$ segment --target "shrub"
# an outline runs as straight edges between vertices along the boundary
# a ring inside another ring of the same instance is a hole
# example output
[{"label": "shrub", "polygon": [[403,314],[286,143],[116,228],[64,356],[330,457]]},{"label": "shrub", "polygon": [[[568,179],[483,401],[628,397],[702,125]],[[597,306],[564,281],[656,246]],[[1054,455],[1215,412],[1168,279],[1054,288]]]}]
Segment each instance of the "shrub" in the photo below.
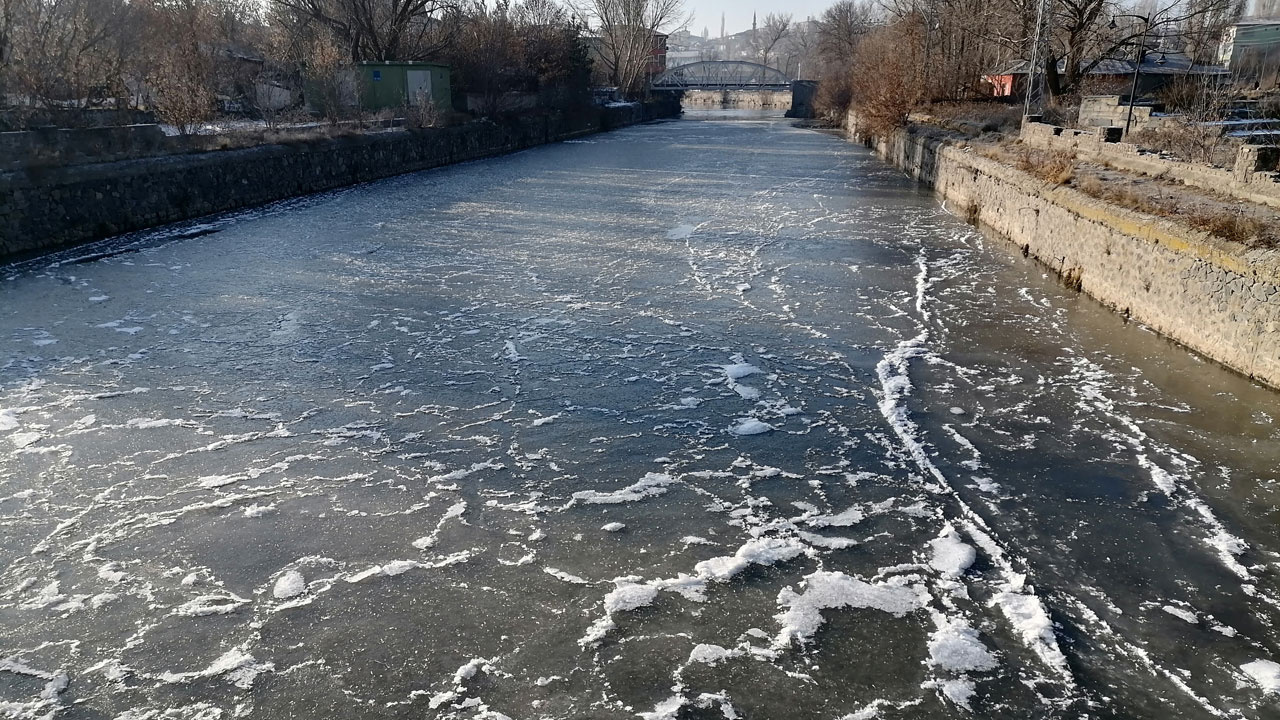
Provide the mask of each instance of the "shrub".
[{"label": "shrub", "polygon": [[859,43],[853,58],[852,101],[870,132],[874,134],[883,134],[906,125],[909,113],[924,99],[924,85],[919,58],[915,57],[919,28],[913,23],[901,22],[894,25],[882,27],[870,33]]},{"label": "shrub", "polygon": [[405,110],[406,125],[411,128],[420,129],[435,127],[439,121],[439,114],[434,100],[421,91],[418,91],[412,103],[408,104]]},{"label": "shrub", "polygon": [[1195,121],[1181,120],[1166,123],[1134,133],[1131,140],[1134,144],[1147,149],[1172,155],[1182,160],[1220,166],[1230,166],[1234,161],[1236,146],[1232,140],[1224,136],[1219,128],[1204,126]]}]

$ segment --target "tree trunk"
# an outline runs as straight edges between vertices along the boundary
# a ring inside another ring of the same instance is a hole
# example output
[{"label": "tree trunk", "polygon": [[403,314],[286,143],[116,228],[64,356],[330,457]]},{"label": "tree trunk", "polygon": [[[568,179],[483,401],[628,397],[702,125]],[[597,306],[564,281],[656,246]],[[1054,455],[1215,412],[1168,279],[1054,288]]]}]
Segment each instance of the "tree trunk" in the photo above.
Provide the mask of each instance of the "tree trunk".
[{"label": "tree trunk", "polygon": [[[1060,97],[1064,94],[1062,83],[1057,69],[1058,63],[1058,59],[1054,53],[1049,53],[1046,58],[1044,71],[1045,75],[1045,86],[1051,100],[1056,103]],[[1032,89],[1028,86],[1028,93]]]}]

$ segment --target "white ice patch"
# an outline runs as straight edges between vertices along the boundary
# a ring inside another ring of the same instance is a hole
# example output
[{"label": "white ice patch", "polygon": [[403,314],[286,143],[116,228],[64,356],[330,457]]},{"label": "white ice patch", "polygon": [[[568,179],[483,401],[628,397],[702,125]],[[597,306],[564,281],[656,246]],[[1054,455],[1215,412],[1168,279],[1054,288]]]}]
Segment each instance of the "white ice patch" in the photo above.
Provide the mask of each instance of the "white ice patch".
[{"label": "white ice patch", "polygon": [[728,380],[735,381],[742,379],[749,376],[763,372],[760,368],[752,364],[740,361],[741,356],[735,356],[735,360],[739,361],[729,365],[721,366]]},{"label": "white ice patch", "polygon": [[43,437],[41,433],[35,432],[18,432],[9,436],[10,441],[19,449],[24,449],[40,441]]},{"label": "white ice patch", "polygon": [[437,569],[467,562],[472,556],[471,551],[462,551],[444,557],[434,562],[422,562],[410,560],[398,560],[379,566],[375,566],[354,574],[346,576],[344,580],[348,583],[359,583],[374,577],[395,577],[416,569]]},{"label": "white ice patch", "polygon": [[768,433],[776,429],[775,427],[769,424],[755,418],[739,418],[728,430],[729,433],[738,436],[750,436]]},{"label": "white ice patch", "polygon": [[501,358],[511,362],[525,361],[527,358],[519,353],[516,344],[512,341],[505,341],[503,351],[500,355]]},{"label": "white ice patch", "polygon": [[163,419],[135,418],[127,421],[125,427],[132,429],[154,429],[158,428],[183,425],[184,421],[176,419]]},{"label": "white ice patch", "polygon": [[626,528],[626,525],[620,522],[612,522],[602,526],[601,530],[611,533],[615,533],[620,532]]},{"label": "white ice patch", "polygon": [[683,224],[671,229],[667,232],[667,239],[672,240],[686,240],[693,236],[696,229],[695,225]]},{"label": "white ice patch", "polygon": [[938,619],[939,627],[931,634],[928,644],[930,665],[954,673],[994,670],[998,665],[996,658],[990,653],[979,637],[979,633],[964,621],[959,619]]},{"label": "white ice patch", "polygon": [[13,410],[0,410],[0,432],[10,431],[19,428],[19,423]]},{"label": "white ice patch", "polygon": [[930,542],[931,554],[930,565],[945,577],[954,579],[960,577],[976,561],[976,552],[973,547],[963,542],[956,531],[948,525],[937,538]]},{"label": "white ice patch", "polygon": [[588,580],[553,567],[543,567],[545,573],[562,581],[570,584],[587,585],[591,584]]},{"label": "white ice patch", "polygon": [[652,712],[641,712],[637,715],[643,720],[677,720],[680,711],[686,704],[686,699],[679,695],[674,695],[667,699],[657,704]]},{"label": "white ice patch", "polygon": [[668,492],[668,486],[674,483],[675,479],[670,475],[662,473],[647,473],[641,480],[625,488],[611,492],[587,491],[575,492],[572,497],[574,501],[586,504],[619,504],[639,501],[649,497],[662,495]]},{"label": "white ice patch", "polygon": [[763,538],[752,540],[743,545],[731,556],[722,556],[700,562],[695,565],[695,572],[700,579],[718,582],[725,582],[752,565],[762,565],[769,566],[779,562],[793,559],[805,552],[805,545],[793,539]]},{"label": "white ice patch", "polygon": [[821,515],[810,518],[804,522],[813,527],[848,527],[862,522],[865,518],[865,513],[857,507],[852,507],[834,515]]},{"label": "white ice patch", "polygon": [[1240,666],[1241,670],[1245,673],[1263,690],[1264,694],[1273,694],[1280,693],[1280,665],[1270,660],[1260,659]]},{"label": "white ice patch", "polygon": [[457,470],[449,473],[430,477],[426,481],[430,483],[446,483],[453,482],[467,478],[475,474],[485,470],[493,470],[498,471],[507,469],[505,465],[496,461],[488,461],[480,463],[475,463],[470,468]]},{"label": "white ice patch", "polygon": [[296,570],[289,570],[279,577],[273,587],[273,596],[277,599],[289,599],[297,597],[305,593],[307,589],[307,584],[302,574]]},{"label": "white ice patch", "polygon": [[253,504],[245,508],[244,513],[245,517],[250,518],[259,518],[276,512],[278,507],[274,504],[266,505]]},{"label": "white ice patch", "polygon": [[185,683],[192,680],[222,676],[226,676],[238,688],[249,689],[259,674],[272,671],[275,665],[269,663],[258,663],[254,657],[239,647],[225,653],[204,670],[182,673],[162,673],[159,678],[162,682],[173,684]]},{"label": "white ice patch", "polygon": [[744,655],[744,651],[736,649],[729,649],[713,644],[699,644],[691,651],[688,662],[705,664],[711,666],[715,666],[727,660]]},{"label": "white ice patch", "polygon": [[202,477],[197,480],[197,485],[203,488],[210,489],[226,486],[249,478],[247,475],[235,474],[237,475],[226,475],[208,476]]},{"label": "white ice patch", "polygon": [[56,716],[56,708],[59,704],[59,695],[69,687],[69,676],[63,672],[47,672],[28,666],[17,657],[0,658],[0,673],[6,673],[33,678],[45,682],[37,698],[32,701],[23,703],[0,699],[0,713],[7,717],[23,720],[27,718],[47,720]]},{"label": "white ice patch", "polygon": [[1042,661],[1062,674],[1065,679],[1071,679],[1071,674],[1066,659],[1058,646],[1052,623],[1042,602],[1036,596],[1016,592],[1004,591],[997,594],[992,600],[992,604],[999,605],[1002,612],[1023,640],[1036,654]]},{"label": "white ice patch", "polygon": [[1166,613],[1193,625],[1198,624],[1198,619],[1195,613],[1187,610],[1170,605],[1164,605],[1161,609]]},{"label": "white ice patch", "polygon": [[614,578],[615,589],[606,595],[604,599],[605,614],[594,622],[578,642],[581,647],[589,647],[598,644],[606,635],[617,627],[612,618],[613,613],[634,610],[651,604],[662,591],[675,592],[692,601],[699,602],[705,601],[705,582],[701,579],[682,574],[675,578],[661,579],[645,582],[638,575]]},{"label": "white ice patch", "polygon": [[173,611],[174,615],[189,617],[203,617],[217,615],[226,615],[234,612],[243,606],[249,604],[249,600],[228,593],[217,595],[202,595],[181,605]]},{"label": "white ice patch", "polygon": [[818,571],[806,577],[806,586],[803,594],[799,594],[786,587],[778,594],[778,605],[787,609],[776,616],[781,628],[774,642],[776,647],[787,647],[794,641],[805,643],[815,634],[823,622],[821,610],[855,608],[875,609],[900,617],[924,607],[928,600],[928,594],[924,586],[900,584],[893,582],[872,584],[837,571]]},{"label": "white ice patch", "polygon": [[434,547],[437,543],[444,526],[449,520],[462,518],[467,508],[467,501],[459,501],[450,507],[437,523],[437,525],[432,534],[413,541],[412,545],[415,549],[424,550]]}]

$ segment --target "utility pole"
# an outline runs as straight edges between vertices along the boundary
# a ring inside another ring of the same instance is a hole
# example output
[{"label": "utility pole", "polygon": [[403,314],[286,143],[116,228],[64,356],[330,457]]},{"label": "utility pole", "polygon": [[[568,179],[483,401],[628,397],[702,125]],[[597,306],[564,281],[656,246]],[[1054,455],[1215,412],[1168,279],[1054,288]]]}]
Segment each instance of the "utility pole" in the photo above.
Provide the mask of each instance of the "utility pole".
[{"label": "utility pole", "polygon": [[1042,80],[1039,72],[1045,20],[1045,9],[1048,0],[1040,0],[1038,4],[1035,38],[1031,56],[1030,64],[1028,68],[1026,94],[1024,112],[1024,117],[1031,114],[1032,98],[1034,94],[1039,94],[1042,99],[1043,91],[1040,87]]},{"label": "utility pole", "polygon": [[[1124,138],[1128,138],[1132,123],[1138,88],[1141,66],[1147,53],[1147,41],[1154,15],[1141,15],[1123,14],[1112,17],[1109,28],[1113,30],[1117,28],[1115,17],[1129,17],[1143,21],[1144,28],[1137,52],[1129,99],[1127,115],[1124,131]],[[1156,62],[1162,66],[1165,62],[1163,53]]]}]

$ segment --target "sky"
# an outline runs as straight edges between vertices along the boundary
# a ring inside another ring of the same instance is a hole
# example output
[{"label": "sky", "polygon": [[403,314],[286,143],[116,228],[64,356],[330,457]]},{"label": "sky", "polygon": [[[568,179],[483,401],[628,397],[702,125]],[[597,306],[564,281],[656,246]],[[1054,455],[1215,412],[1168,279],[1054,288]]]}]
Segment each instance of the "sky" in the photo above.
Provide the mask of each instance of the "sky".
[{"label": "sky", "polygon": [[712,37],[719,37],[721,16],[724,12],[728,35],[750,29],[753,11],[762,18],[770,12],[791,13],[797,21],[812,16],[817,17],[836,0],[761,0],[754,2],[747,0],[686,0],[687,9],[693,12],[695,16],[688,29],[694,34],[701,35],[704,27],[709,29]]}]

